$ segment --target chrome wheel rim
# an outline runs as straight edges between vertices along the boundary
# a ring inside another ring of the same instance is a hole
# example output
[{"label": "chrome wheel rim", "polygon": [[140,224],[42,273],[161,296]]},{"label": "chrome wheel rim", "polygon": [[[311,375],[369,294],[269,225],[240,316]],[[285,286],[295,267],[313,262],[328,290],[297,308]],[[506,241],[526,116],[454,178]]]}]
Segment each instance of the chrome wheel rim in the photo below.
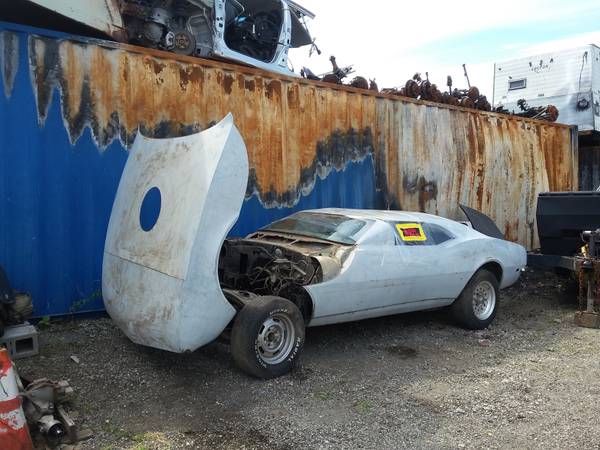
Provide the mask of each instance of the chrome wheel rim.
[{"label": "chrome wheel rim", "polygon": [[285,361],[292,352],[296,338],[296,334],[295,329],[291,320],[287,315],[281,314],[274,314],[262,323],[256,342],[256,346],[257,354],[264,363],[271,365],[275,365]]},{"label": "chrome wheel rim", "polygon": [[493,313],[496,303],[496,292],[493,285],[488,281],[483,281],[478,283],[473,292],[473,311],[477,319],[484,321],[488,319]]}]

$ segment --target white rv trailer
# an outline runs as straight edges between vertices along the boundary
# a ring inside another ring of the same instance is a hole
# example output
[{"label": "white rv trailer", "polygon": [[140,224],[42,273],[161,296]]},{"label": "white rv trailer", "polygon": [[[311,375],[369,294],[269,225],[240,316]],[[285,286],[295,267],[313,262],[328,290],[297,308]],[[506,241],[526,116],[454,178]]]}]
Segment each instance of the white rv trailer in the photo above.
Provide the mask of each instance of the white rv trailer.
[{"label": "white rv trailer", "polygon": [[519,111],[518,100],[525,99],[530,106],[556,105],[560,113],[558,122],[578,126],[580,131],[600,131],[600,48],[594,45],[585,46],[502,62],[495,64],[494,87],[494,98],[493,103],[495,107],[501,105],[511,111]]}]

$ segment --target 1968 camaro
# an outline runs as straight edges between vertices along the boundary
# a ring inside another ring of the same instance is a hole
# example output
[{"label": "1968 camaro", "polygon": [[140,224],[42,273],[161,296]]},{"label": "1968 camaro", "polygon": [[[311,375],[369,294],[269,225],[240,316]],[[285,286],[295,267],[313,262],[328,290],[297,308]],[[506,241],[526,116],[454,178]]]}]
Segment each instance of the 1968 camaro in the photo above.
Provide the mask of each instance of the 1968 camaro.
[{"label": "1968 camaro", "polygon": [[483,329],[493,321],[498,308],[498,291],[515,283],[527,261],[524,247],[507,241],[489,218],[463,206],[469,222],[462,223],[423,213],[326,209],[300,212],[270,224],[244,239],[224,239],[238,216],[246,188],[248,165],[245,146],[230,117],[206,132],[184,138],[155,140],[139,136],[131,152],[118,191],[107,236],[103,272],[103,292],[107,311],[133,342],[175,352],[194,351],[229,330],[233,358],[246,373],[267,379],[287,373],[295,364],[303,347],[306,327],[344,322],[414,311],[447,307],[459,324],[470,329]]}]

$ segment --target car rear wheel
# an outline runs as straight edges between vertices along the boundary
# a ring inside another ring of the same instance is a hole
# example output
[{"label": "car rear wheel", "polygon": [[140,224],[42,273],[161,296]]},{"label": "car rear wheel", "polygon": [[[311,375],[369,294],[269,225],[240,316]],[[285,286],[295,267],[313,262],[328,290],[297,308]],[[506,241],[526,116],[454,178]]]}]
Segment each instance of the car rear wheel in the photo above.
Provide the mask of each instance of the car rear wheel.
[{"label": "car rear wheel", "polygon": [[460,325],[468,329],[479,330],[487,328],[494,319],[498,309],[499,287],[499,282],[494,274],[486,270],[480,270],[475,274],[451,308],[454,317]]},{"label": "car rear wheel", "polygon": [[238,313],[235,319],[231,334],[231,350],[233,358],[237,365],[248,374],[258,378],[268,379],[278,377],[288,372],[294,367],[303,347],[305,336],[305,326],[302,314],[296,305],[284,298],[264,296],[259,298],[243,307]]}]

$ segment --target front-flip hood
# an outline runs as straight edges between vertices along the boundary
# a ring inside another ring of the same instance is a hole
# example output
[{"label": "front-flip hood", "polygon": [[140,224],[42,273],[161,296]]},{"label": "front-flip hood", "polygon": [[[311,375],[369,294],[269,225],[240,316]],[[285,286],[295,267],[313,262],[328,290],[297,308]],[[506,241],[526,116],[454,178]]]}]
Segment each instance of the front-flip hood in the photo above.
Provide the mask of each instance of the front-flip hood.
[{"label": "front-flip hood", "polygon": [[139,134],[130,152],[120,183],[111,215],[104,252],[102,288],[105,305],[110,316],[129,338],[136,343],[175,352],[192,351],[214,340],[224,329],[235,315],[235,311],[225,298],[220,287],[217,270],[219,254],[224,239],[238,218],[247,186],[248,162],[246,147],[230,115],[217,125],[199,134],[173,139],[150,139]]}]

